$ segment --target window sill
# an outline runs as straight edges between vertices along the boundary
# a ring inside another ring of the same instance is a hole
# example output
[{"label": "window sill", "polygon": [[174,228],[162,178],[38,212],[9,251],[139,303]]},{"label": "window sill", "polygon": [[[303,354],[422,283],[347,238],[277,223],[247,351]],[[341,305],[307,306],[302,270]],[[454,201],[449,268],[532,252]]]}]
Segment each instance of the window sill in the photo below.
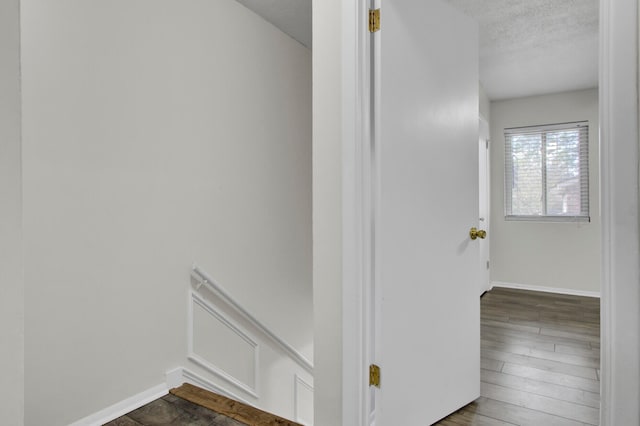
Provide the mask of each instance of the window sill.
[{"label": "window sill", "polygon": [[517,221],[540,222],[570,223],[575,223],[579,222],[581,223],[590,222],[590,216],[540,216],[536,215],[532,216],[514,215],[508,215],[504,217],[506,221]]}]

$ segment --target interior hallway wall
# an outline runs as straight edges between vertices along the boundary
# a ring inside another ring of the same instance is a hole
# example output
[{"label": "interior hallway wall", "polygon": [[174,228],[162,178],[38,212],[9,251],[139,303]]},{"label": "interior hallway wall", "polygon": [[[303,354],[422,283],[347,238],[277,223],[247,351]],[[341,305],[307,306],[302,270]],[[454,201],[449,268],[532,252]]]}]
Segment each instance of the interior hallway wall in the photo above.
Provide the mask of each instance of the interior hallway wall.
[{"label": "interior hallway wall", "polygon": [[480,116],[484,118],[488,122],[490,121],[491,111],[491,102],[484,89],[481,83],[479,85],[479,110]]},{"label": "interior hallway wall", "polygon": [[[558,288],[580,292],[600,293],[600,209],[599,190],[598,93],[597,89],[579,91],[491,102],[491,224],[492,228],[491,243],[491,282]],[[585,120],[589,122],[590,222],[556,222],[506,221],[504,217],[504,128],[571,122]]]},{"label": "interior hallway wall", "polygon": [[24,222],[26,301],[26,425],[58,425],[70,423],[163,382],[166,370],[186,364],[187,300],[190,267],[194,261],[225,287],[246,309],[311,360],[313,353],[311,258],[311,52],[233,0],[206,1],[148,0],[51,1],[23,0],[22,4]]},{"label": "interior hallway wall", "polygon": [[21,161],[20,122],[20,53],[19,0],[0,1],[0,365],[4,366],[0,391],[0,423],[8,425],[23,425],[24,388],[24,290],[22,270],[22,232]]},{"label": "interior hallway wall", "polygon": [[[343,218],[343,179],[342,175],[343,151],[343,113],[342,36],[343,3],[339,0],[313,1],[313,222],[313,282],[315,351],[314,356],[314,426],[341,426],[343,422],[343,342],[343,232],[342,228]],[[332,20],[337,23],[329,31],[324,24]]]}]

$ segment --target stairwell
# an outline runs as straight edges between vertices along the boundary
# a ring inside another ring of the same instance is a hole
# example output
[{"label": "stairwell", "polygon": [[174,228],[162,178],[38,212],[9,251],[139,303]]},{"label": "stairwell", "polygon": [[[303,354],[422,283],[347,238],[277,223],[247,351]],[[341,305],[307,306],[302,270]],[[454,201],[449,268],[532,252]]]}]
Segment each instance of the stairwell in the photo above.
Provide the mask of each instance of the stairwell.
[{"label": "stairwell", "polygon": [[198,387],[187,383],[178,387],[171,389],[168,394],[105,424],[107,426],[153,426],[168,425],[203,426],[266,426],[270,425],[293,426],[303,426],[300,424],[280,417]]}]

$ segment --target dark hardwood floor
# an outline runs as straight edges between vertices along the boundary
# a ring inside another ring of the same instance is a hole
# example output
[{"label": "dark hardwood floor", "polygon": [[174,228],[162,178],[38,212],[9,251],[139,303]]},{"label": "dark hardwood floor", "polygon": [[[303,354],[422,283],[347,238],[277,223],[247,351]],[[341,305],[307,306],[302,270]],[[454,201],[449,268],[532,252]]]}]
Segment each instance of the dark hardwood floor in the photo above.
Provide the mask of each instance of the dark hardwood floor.
[{"label": "dark hardwood floor", "polygon": [[495,288],[481,298],[481,398],[437,423],[444,426],[459,425],[535,425],[552,426],[599,425],[600,307],[600,299],[511,289]]},{"label": "dark hardwood floor", "polygon": [[190,384],[185,384],[178,387],[171,389],[168,394],[103,425],[106,426],[166,426],[170,425],[185,426],[303,426],[297,423],[245,404],[214,393]]},{"label": "dark hardwood floor", "polygon": [[191,402],[170,394],[168,394],[104,425],[105,426],[159,426],[170,425],[193,426],[247,426],[246,424]]},{"label": "dark hardwood floor", "polygon": [[105,426],[159,426],[169,425],[192,426],[247,426],[246,423],[238,421],[211,410],[170,394],[168,394],[104,425]]}]

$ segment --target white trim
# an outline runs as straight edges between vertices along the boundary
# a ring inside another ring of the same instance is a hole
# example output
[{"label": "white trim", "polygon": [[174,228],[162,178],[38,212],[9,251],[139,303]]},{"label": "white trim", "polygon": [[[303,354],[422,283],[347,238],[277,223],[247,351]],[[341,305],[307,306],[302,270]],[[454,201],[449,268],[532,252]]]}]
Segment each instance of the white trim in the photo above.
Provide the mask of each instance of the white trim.
[{"label": "white trim", "polygon": [[229,398],[255,407],[256,405],[241,397],[229,390],[214,383],[202,376],[184,367],[179,367],[167,373],[167,378],[171,377],[173,381],[169,384],[171,388],[180,386],[184,383],[188,383],[202,388]]},{"label": "white trim", "polygon": [[160,384],[140,393],[121,401],[95,413],[70,424],[70,426],[99,426],[116,419],[159,398],[163,397],[168,393],[169,387],[165,384]]},{"label": "white trim", "polygon": [[313,364],[301,353],[281,338],[260,321],[251,314],[238,302],[218,283],[207,273],[194,264],[192,268],[191,276],[195,279],[198,284],[196,290],[202,285],[206,287],[222,300],[226,303],[251,324],[274,342],[294,360],[308,372],[313,375]]},{"label": "white trim", "polygon": [[581,127],[588,128],[589,124],[589,121],[583,121],[579,121],[562,123],[554,123],[539,125],[524,126],[507,128],[504,129],[504,134],[506,135],[534,133],[539,133],[551,131],[564,130],[572,130]]},{"label": "white trim", "polygon": [[299,417],[298,397],[300,385],[301,386],[308,389],[313,395],[314,393],[314,387],[307,382],[297,374],[294,374],[294,402],[293,400],[294,406],[294,418],[296,422],[300,422],[304,420]]},{"label": "white trim", "polygon": [[370,59],[370,34],[368,30],[368,11],[371,0],[342,1],[341,17],[342,35],[342,102],[343,108],[342,133],[342,251],[343,255],[342,292],[342,425],[365,426],[369,424],[370,391],[368,385],[368,367],[372,356],[370,352],[371,336],[369,316],[371,311],[371,241],[372,236],[371,161],[370,142],[371,138]]},{"label": "white trim", "polygon": [[544,286],[537,285],[523,284],[505,282],[495,281],[491,281],[489,291],[495,287],[507,288],[552,293],[587,297],[600,298],[600,292],[580,290],[564,288]]},{"label": "white trim", "polygon": [[[188,322],[189,326],[187,333],[188,339],[188,353],[187,358],[191,361],[222,379],[233,385],[257,399],[259,398],[258,390],[259,364],[259,345],[252,336],[238,325],[195,292],[190,291],[190,295],[189,318]],[[199,305],[209,314],[220,322],[252,347],[254,351],[253,360],[253,385],[244,382],[218,366],[196,353],[194,349],[194,304]]]},{"label": "white trim", "polygon": [[611,313],[612,305],[611,284],[611,246],[610,239],[612,223],[610,219],[611,211],[611,188],[607,187],[610,169],[607,160],[609,156],[610,102],[610,49],[609,45],[610,33],[610,0],[599,0],[599,118],[600,180],[601,236],[601,301],[600,324],[601,329],[600,370],[600,424],[604,426],[613,426],[613,419],[611,410],[613,393],[612,389],[611,358],[612,344],[610,339],[612,322]]},{"label": "white trim", "polygon": [[248,394],[254,398],[259,399],[259,395],[256,390],[233,376],[194,353],[190,353],[187,358],[188,360],[201,367],[223,380]]},{"label": "white trim", "polygon": [[180,386],[185,382],[183,373],[184,367],[177,367],[176,369],[170,370],[165,373],[165,378],[167,386],[170,389],[176,388]]},{"label": "white trim", "polygon": [[640,357],[640,348],[637,337],[640,330],[638,283],[640,279],[639,245],[638,142],[638,0],[600,0],[600,82],[599,87],[600,117],[600,158],[601,174],[600,183],[602,218],[601,241],[601,285],[602,291],[601,314],[601,399],[600,424],[604,426],[640,424],[640,413],[638,409],[640,372],[638,361]]},{"label": "white trim", "polygon": [[[492,230],[491,219],[491,155],[492,151],[491,134],[491,129],[490,122],[481,114],[479,114],[479,145],[480,139],[484,139],[485,143],[484,153],[486,189],[484,193],[479,192],[479,197],[484,199],[484,203],[486,203],[486,210],[484,220],[482,224],[483,228],[487,233],[485,240],[481,244],[480,254],[483,248],[487,254],[486,260],[488,263],[484,265],[485,258],[480,260],[481,276],[483,280],[481,290],[481,294],[487,291],[491,288],[490,277],[491,243]],[[485,134],[482,127],[487,129]]]}]

